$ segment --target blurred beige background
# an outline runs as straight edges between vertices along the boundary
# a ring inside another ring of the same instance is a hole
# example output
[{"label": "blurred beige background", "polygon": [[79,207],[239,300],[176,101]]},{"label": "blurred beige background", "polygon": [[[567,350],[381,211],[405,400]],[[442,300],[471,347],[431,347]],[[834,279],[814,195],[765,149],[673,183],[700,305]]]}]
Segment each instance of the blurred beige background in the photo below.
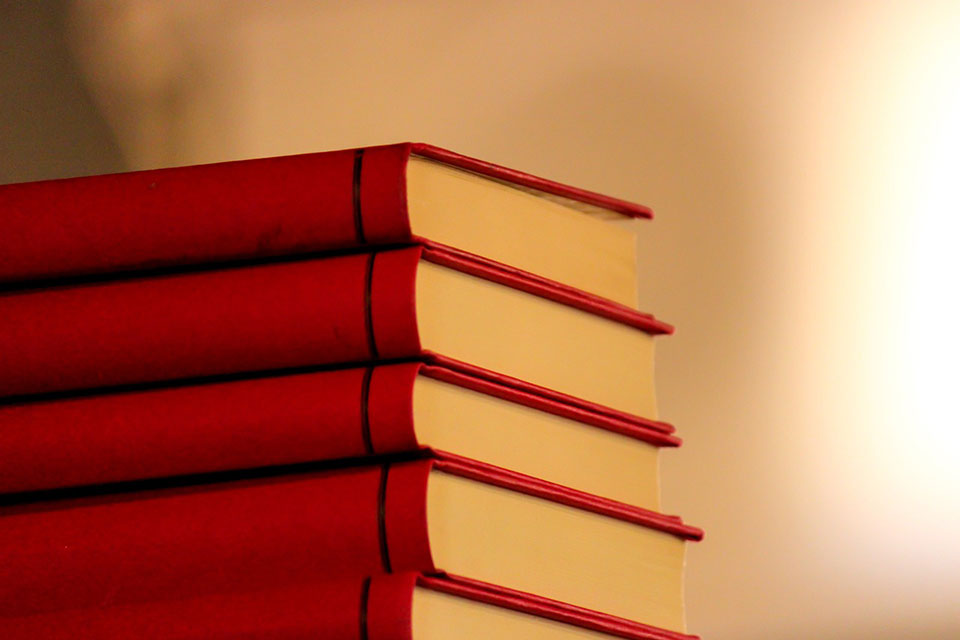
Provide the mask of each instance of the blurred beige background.
[{"label": "blurred beige background", "polygon": [[957,306],[960,116],[960,6],[955,2],[352,2],[61,2],[2,9],[3,146],[0,182],[418,140],[651,205],[658,219],[642,226],[643,307],[678,325],[678,335],[662,342],[657,363],[662,415],[679,426],[686,446],[663,457],[665,506],[709,533],[688,555],[688,627],[708,639],[960,637],[960,529],[957,391]]}]

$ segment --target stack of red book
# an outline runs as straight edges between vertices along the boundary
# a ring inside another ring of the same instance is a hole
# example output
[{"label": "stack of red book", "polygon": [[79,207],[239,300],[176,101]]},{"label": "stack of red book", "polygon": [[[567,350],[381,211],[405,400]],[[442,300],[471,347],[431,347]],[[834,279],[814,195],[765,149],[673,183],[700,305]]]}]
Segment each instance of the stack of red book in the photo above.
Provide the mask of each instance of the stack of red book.
[{"label": "stack of red book", "polygon": [[398,145],[0,187],[0,638],[52,637],[417,639],[464,638],[685,638],[682,583],[685,542],[701,538],[701,531],[659,511],[658,450],[681,444],[669,424],[657,420],[653,386],[653,338],[673,328],[637,309],[636,218],[650,217],[646,208],[421,144]]}]

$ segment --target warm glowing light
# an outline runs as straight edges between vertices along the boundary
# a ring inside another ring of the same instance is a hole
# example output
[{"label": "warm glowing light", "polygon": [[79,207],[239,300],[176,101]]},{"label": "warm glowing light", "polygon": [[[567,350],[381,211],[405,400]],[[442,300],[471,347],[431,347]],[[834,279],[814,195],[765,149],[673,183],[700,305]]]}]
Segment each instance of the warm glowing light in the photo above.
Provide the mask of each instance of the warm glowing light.
[{"label": "warm glowing light", "polygon": [[[960,465],[956,462],[960,447],[960,416],[955,400],[960,379],[957,369],[960,358],[960,154],[960,42],[952,37],[926,38],[927,45],[919,47],[909,69],[909,113],[905,113],[904,127],[908,133],[901,169],[907,177],[908,210],[901,212],[904,226],[899,232],[907,235],[902,281],[903,322],[899,338],[902,361],[904,426],[913,434],[903,442],[913,463],[906,469],[912,477],[911,486],[924,489],[916,499],[939,504],[947,517],[952,503],[956,517],[957,491],[960,486]],[[942,23],[930,27],[935,30],[944,28]]]}]

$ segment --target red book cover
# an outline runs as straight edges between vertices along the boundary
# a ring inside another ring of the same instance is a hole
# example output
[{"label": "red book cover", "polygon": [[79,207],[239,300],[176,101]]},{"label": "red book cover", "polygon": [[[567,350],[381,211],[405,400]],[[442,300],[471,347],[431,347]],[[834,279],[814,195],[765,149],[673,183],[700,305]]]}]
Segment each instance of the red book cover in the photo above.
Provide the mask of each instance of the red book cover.
[{"label": "red book cover", "polygon": [[659,446],[676,446],[680,443],[666,423],[615,418],[541,395],[535,390],[504,384],[442,366],[417,362],[290,374],[280,376],[82,396],[0,406],[0,448],[6,460],[0,467],[0,493],[22,492],[239,469],[293,464],[417,450],[430,444],[418,442],[414,422],[413,393],[416,376],[422,375],[584,423],[584,428],[603,428]]},{"label": "red book cover", "polygon": [[436,572],[429,542],[426,508],[427,477],[433,469],[551,500],[692,540],[700,539],[702,532],[676,518],[603,499],[476,462],[441,458],[232,482],[5,506],[0,514],[0,619],[41,615],[62,610],[138,605],[151,602],[197,598],[249,588],[280,589],[324,579],[408,571]]},{"label": "red book cover", "polygon": [[60,276],[265,257],[361,246],[429,242],[412,234],[407,212],[405,172],[408,158],[414,154],[558,198],[632,217],[651,217],[649,208],[561,184],[425,144],[404,143],[377,147],[0,186],[0,283]]},{"label": "red book cover", "polygon": [[[415,293],[416,274],[421,259],[436,259],[436,251],[413,248],[264,265],[6,293],[0,296],[0,397],[237,373],[374,360],[443,357],[420,348]],[[649,316],[587,295],[573,295],[562,302],[653,334],[670,332],[671,328]],[[451,258],[446,266],[457,269],[457,259]],[[567,292],[556,289],[558,298],[569,297]],[[535,288],[540,284],[514,275]]]},{"label": "red book cover", "polygon": [[40,638],[81,638],[87,640],[235,640],[239,638],[263,640],[412,640],[410,614],[416,574],[397,574],[363,578],[343,578],[265,589],[250,584],[243,590],[184,598],[173,598],[132,604],[92,606],[51,611],[32,615],[0,617],[0,636],[7,640],[36,640]]},{"label": "red book cover", "polygon": [[440,575],[425,575],[406,572],[362,578],[349,577],[266,590],[252,587],[248,590],[183,599],[171,599],[138,604],[60,610],[37,615],[0,618],[0,635],[8,640],[32,640],[50,637],[78,637],[100,640],[137,637],[146,640],[172,640],[258,638],[281,640],[319,639],[328,640],[415,640],[411,623],[413,595],[416,586],[610,635],[631,640],[696,640],[691,636],[620,619],[492,585]]}]

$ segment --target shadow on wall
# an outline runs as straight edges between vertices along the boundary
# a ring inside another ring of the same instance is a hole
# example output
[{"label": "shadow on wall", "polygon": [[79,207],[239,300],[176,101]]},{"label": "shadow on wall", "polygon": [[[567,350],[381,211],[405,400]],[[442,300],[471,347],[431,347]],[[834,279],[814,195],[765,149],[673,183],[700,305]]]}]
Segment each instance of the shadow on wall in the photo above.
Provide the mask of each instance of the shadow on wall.
[{"label": "shadow on wall", "polygon": [[0,3],[0,98],[0,183],[18,182],[120,171],[126,168],[116,139],[99,111],[83,81],[69,49],[66,36],[69,3],[62,1],[19,2]]}]

